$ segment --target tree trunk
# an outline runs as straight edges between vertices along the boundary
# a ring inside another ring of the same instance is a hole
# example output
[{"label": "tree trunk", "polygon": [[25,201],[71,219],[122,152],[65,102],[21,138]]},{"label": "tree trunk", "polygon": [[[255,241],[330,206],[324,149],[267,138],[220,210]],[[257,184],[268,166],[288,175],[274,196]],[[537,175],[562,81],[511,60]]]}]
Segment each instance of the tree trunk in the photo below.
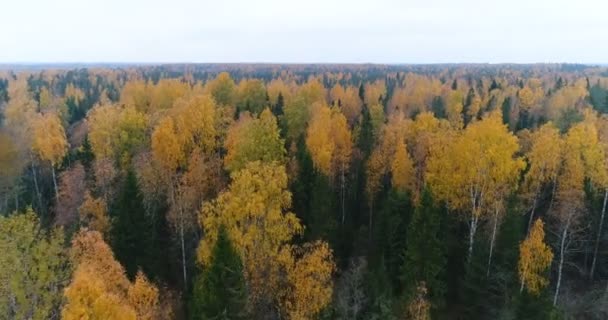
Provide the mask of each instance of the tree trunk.
[{"label": "tree trunk", "polygon": [[184,288],[187,288],[187,277],[186,262],[184,234],[184,229],[183,214],[180,219],[181,219],[180,226],[180,234],[181,246],[182,262],[183,272]]},{"label": "tree trunk", "polygon": [[532,224],[536,207],[538,195],[538,193],[536,193],[534,197],[533,204],[530,214],[529,221],[528,220],[527,234],[529,234]]},{"label": "tree trunk", "polygon": [[602,210],[601,213],[600,222],[598,228],[593,257],[592,264],[590,272],[590,279],[593,279],[596,263],[598,252],[601,237],[606,208],[608,197],[608,189],[605,190],[605,191]]},{"label": "tree trunk", "polygon": [[554,181],[552,189],[551,199],[550,201],[550,205],[548,211],[552,211],[551,210],[553,206],[555,195],[556,191],[557,183],[558,182]]},{"label": "tree trunk", "polygon": [[[184,227],[183,210],[181,206],[179,206],[179,221],[180,243],[182,259],[182,267],[184,284],[184,288],[187,288],[187,273],[186,262],[184,232]],[[176,184],[171,177],[171,198],[172,206],[178,206],[176,195]]]},{"label": "tree trunk", "polygon": [[558,268],[558,278],[556,286],[556,289],[553,300],[553,306],[556,306],[562,279],[562,272],[564,259],[565,247],[565,243],[568,231],[569,225],[569,221],[564,228],[564,229],[561,236],[560,245],[560,258]]},{"label": "tree trunk", "polygon": [[495,211],[494,222],[491,240],[489,256],[487,268],[487,274],[488,278],[490,274],[491,260],[492,262],[493,248],[494,246],[497,229],[498,219],[498,206],[496,206]]},{"label": "tree trunk", "polygon": [[37,175],[34,164],[34,160],[32,155],[33,154],[29,153],[31,162],[31,168],[34,180],[34,184],[37,197],[39,205],[39,209],[40,211],[44,211],[42,204],[42,199],[41,195],[37,178]]},{"label": "tree trunk", "polygon": [[477,217],[473,214],[472,214],[470,222],[469,237],[468,258],[468,262],[470,262],[472,257],[474,243],[474,239],[476,231],[478,221],[478,217]]},{"label": "tree trunk", "polygon": [[373,213],[373,201],[370,202],[369,220],[369,239],[371,243],[372,237],[372,231]]},{"label": "tree trunk", "polygon": [[54,189],[55,193],[56,203],[57,205],[59,202],[59,197],[57,183],[56,175],[54,167],[54,165],[51,165],[52,169],[52,174]]},{"label": "tree trunk", "polygon": [[[342,225],[344,225],[345,219],[345,171],[344,164],[342,161],[341,178],[341,197],[342,217]],[[371,228],[371,222],[370,224],[370,230]]]}]

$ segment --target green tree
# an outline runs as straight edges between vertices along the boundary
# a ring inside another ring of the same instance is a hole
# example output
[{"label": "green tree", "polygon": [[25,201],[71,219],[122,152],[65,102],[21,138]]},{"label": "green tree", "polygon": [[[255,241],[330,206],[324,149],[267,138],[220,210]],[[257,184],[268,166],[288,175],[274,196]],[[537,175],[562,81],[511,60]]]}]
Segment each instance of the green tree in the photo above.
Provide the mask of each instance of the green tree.
[{"label": "green tree", "polygon": [[123,187],[119,197],[116,201],[113,214],[114,222],[112,229],[113,250],[119,262],[123,265],[128,276],[133,279],[137,272],[141,268],[150,276],[155,260],[161,255],[155,255],[153,251],[155,231],[154,225],[146,213],[143,203],[143,198],[139,188],[135,174],[132,170],[128,170],[125,178]]},{"label": "green tree", "polygon": [[66,251],[64,247],[64,236],[61,229],[54,229],[49,232],[43,230],[35,213],[30,208],[23,214],[16,213],[9,217],[0,216],[0,270],[0,314],[3,319],[27,319],[40,320],[53,318],[53,314],[57,314],[62,298],[62,288],[69,276],[70,270]]},{"label": "green tree", "polygon": [[191,303],[191,319],[246,319],[245,311],[246,301],[246,285],[244,277],[242,262],[238,253],[232,244],[224,227],[222,226],[219,231],[217,239],[212,251],[210,264],[195,278],[194,282],[193,295]]},{"label": "green tree", "polygon": [[432,196],[430,190],[426,189],[422,192],[420,201],[415,210],[408,227],[407,236],[407,247],[405,254],[404,272],[403,272],[405,288],[408,295],[415,294],[417,285],[422,282],[426,284],[429,296],[434,307],[441,305],[446,288],[443,278],[447,262],[441,228],[444,211],[435,204]]}]

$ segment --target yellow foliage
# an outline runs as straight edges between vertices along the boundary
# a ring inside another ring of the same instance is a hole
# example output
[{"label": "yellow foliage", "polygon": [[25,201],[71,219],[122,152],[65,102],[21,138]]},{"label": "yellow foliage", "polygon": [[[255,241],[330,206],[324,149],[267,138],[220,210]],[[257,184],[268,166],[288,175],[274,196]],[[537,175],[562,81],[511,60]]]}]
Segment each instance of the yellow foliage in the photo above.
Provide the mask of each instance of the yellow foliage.
[{"label": "yellow foliage", "polygon": [[280,134],[276,119],[267,107],[259,116],[259,118],[252,117],[247,113],[242,113],[238,121],[231,126],[225,141],[224,146],[227,151],[224,161],[225,168],[232,172],[244,168],[249,162],[258,161],[269,162],[278,162],[283,163],[286,152],[284,146],[284,141],[280,138]]},{"label": "yellow foliage", "polygon": [[78,209],[81,223],[86,226],[92,230],[97,231],[104,235],[108,233],[111,225],[111,223],[107,213],[107,206],[104,200],[95,198],[87,191],[85,194],[84,201]]},{"label": "yellow foliage", "polygon": [[547,270],[550,266],[553,259],[553,254],[549,246],[543,242],[545,234],[543,228],[544,224],[540,218],[534,224],[528,236],[520,245],[520,255],[518,265],[519,276],[522,289],[525,287],[532,295],[538,295],[541,289],[546,286],[549,282],[545,274]]},{"label": "yellow foliage", "polygon": [[110,248],[103,240],[100,232],[83,230],[79,232],[72,241],[72,259],[76,269],[70,284],[65,290],[64,294],[66,302],[61,313],[62,319],[68,320],[75,319],[116,319],[120,320],[153,319],[160,313],[158,306],[158,290],[149,283],[143,274],[139,273],[134,284],[129,282],[121,265],[116,261]]},{"label": "yellow foliage", "polygon": [[293,255],[288,255],[287,260],[283,262],[285,266],[289,285],[285,288],[286,294],[283,304],[291,320],[303,320],[312,319],[330,303],[332,299],[332,276],[336,268],[332,258],[332,253],[327,243],[319,241],[311,244],[304,244],[302,247],[293,249]]},{"label": "yellow foliage", "polygon": [[176,130],[173,119],[168,117],[162,119],[155,129],[152,135],[152,154],[155,160],[159,162],[167,171],[174,172],[178,167],[184,163],[186,155],[184,153],[183,147],[175,131]]},{"label": "yellow foliage", "polygon": [[68,144],[64,129],[58,116],[52,112],[44,115],[38,115],[33,122],[33,141],[32,148],[42,160],[50,162],[52,166],[56,166],[62,160],[66,153],[68,148]]},{"label": "yellow foliage", "polygon": [[414,182],[414,170],[413,163],[407,152],[405,143],[400,140],[396,146],[396,150],[391,164],[392,182],[393,187],[402,192],[411,190]]},{"label": "yellow foliage", "polygon": [[306,144],[311,154],[312,159],[315,166],[321,173],[331,178],[335,176],[338,172],[345,172],[348,168],[352,151],[352,141],[351,134],[345,117],[337,109],[331,109],[325,105],[321,104],[314,104],[312,111],[312,117],[307,130]]}]

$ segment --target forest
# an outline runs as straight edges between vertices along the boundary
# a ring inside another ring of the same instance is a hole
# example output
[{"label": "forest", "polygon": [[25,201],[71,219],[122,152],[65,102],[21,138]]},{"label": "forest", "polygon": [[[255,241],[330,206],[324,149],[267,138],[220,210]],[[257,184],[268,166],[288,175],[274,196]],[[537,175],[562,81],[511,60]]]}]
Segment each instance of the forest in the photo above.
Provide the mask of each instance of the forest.
[{"label": "forest", "polygon": [[0,319],[147,319],[247,319],[278,320],[335,319],[608,319],[608,239],[606,211],[608,200],[608,67],[572,64],[447,64],[423,65],[338,64],[169,64],[155,65],[0,66]]}]

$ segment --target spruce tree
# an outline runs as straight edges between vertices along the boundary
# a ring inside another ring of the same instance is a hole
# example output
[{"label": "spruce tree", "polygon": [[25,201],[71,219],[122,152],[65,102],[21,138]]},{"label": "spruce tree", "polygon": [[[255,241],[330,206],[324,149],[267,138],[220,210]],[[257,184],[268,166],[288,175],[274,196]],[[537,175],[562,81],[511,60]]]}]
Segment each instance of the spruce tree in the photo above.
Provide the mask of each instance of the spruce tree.
[{"label": "spruce tree", "polygon": [[142,195],[141,195],[135,174],[131,168],[127,172],[122,190],[114,206],[112,236],[114,251],[117,258],[125,268],[127,275],[133,279],[139,269],[142,269],[148,276],[152,276],[155,262],[160,256],[154,257],[154,242],[155,226],[145,212]]},{"label": "spruce tree", "polygon": [[426,188],[422,193],[420,202],[415,209],[408,227],[407,236],[407,249],[405,253],[405,261],[403,269],[403,278],[407,296],[414,293],[418,283],[424,282],[426,284],[433,306],[441,306],[446,288],[443,278],[445,275],[447,259],[446,254],[445,242],[442,236],[442,221],[445,214],[444,210],[435,205],[430,191]]},{"label": "spruce tree", "polygon": [[191,304],[191,319],[246,319],[245,309],[246,301],[246,286],[243,271],[243,266],[240,257],[232,244],[224,227],[220,227],[218,238],[213,249],[210,264],[195,278]]}]

